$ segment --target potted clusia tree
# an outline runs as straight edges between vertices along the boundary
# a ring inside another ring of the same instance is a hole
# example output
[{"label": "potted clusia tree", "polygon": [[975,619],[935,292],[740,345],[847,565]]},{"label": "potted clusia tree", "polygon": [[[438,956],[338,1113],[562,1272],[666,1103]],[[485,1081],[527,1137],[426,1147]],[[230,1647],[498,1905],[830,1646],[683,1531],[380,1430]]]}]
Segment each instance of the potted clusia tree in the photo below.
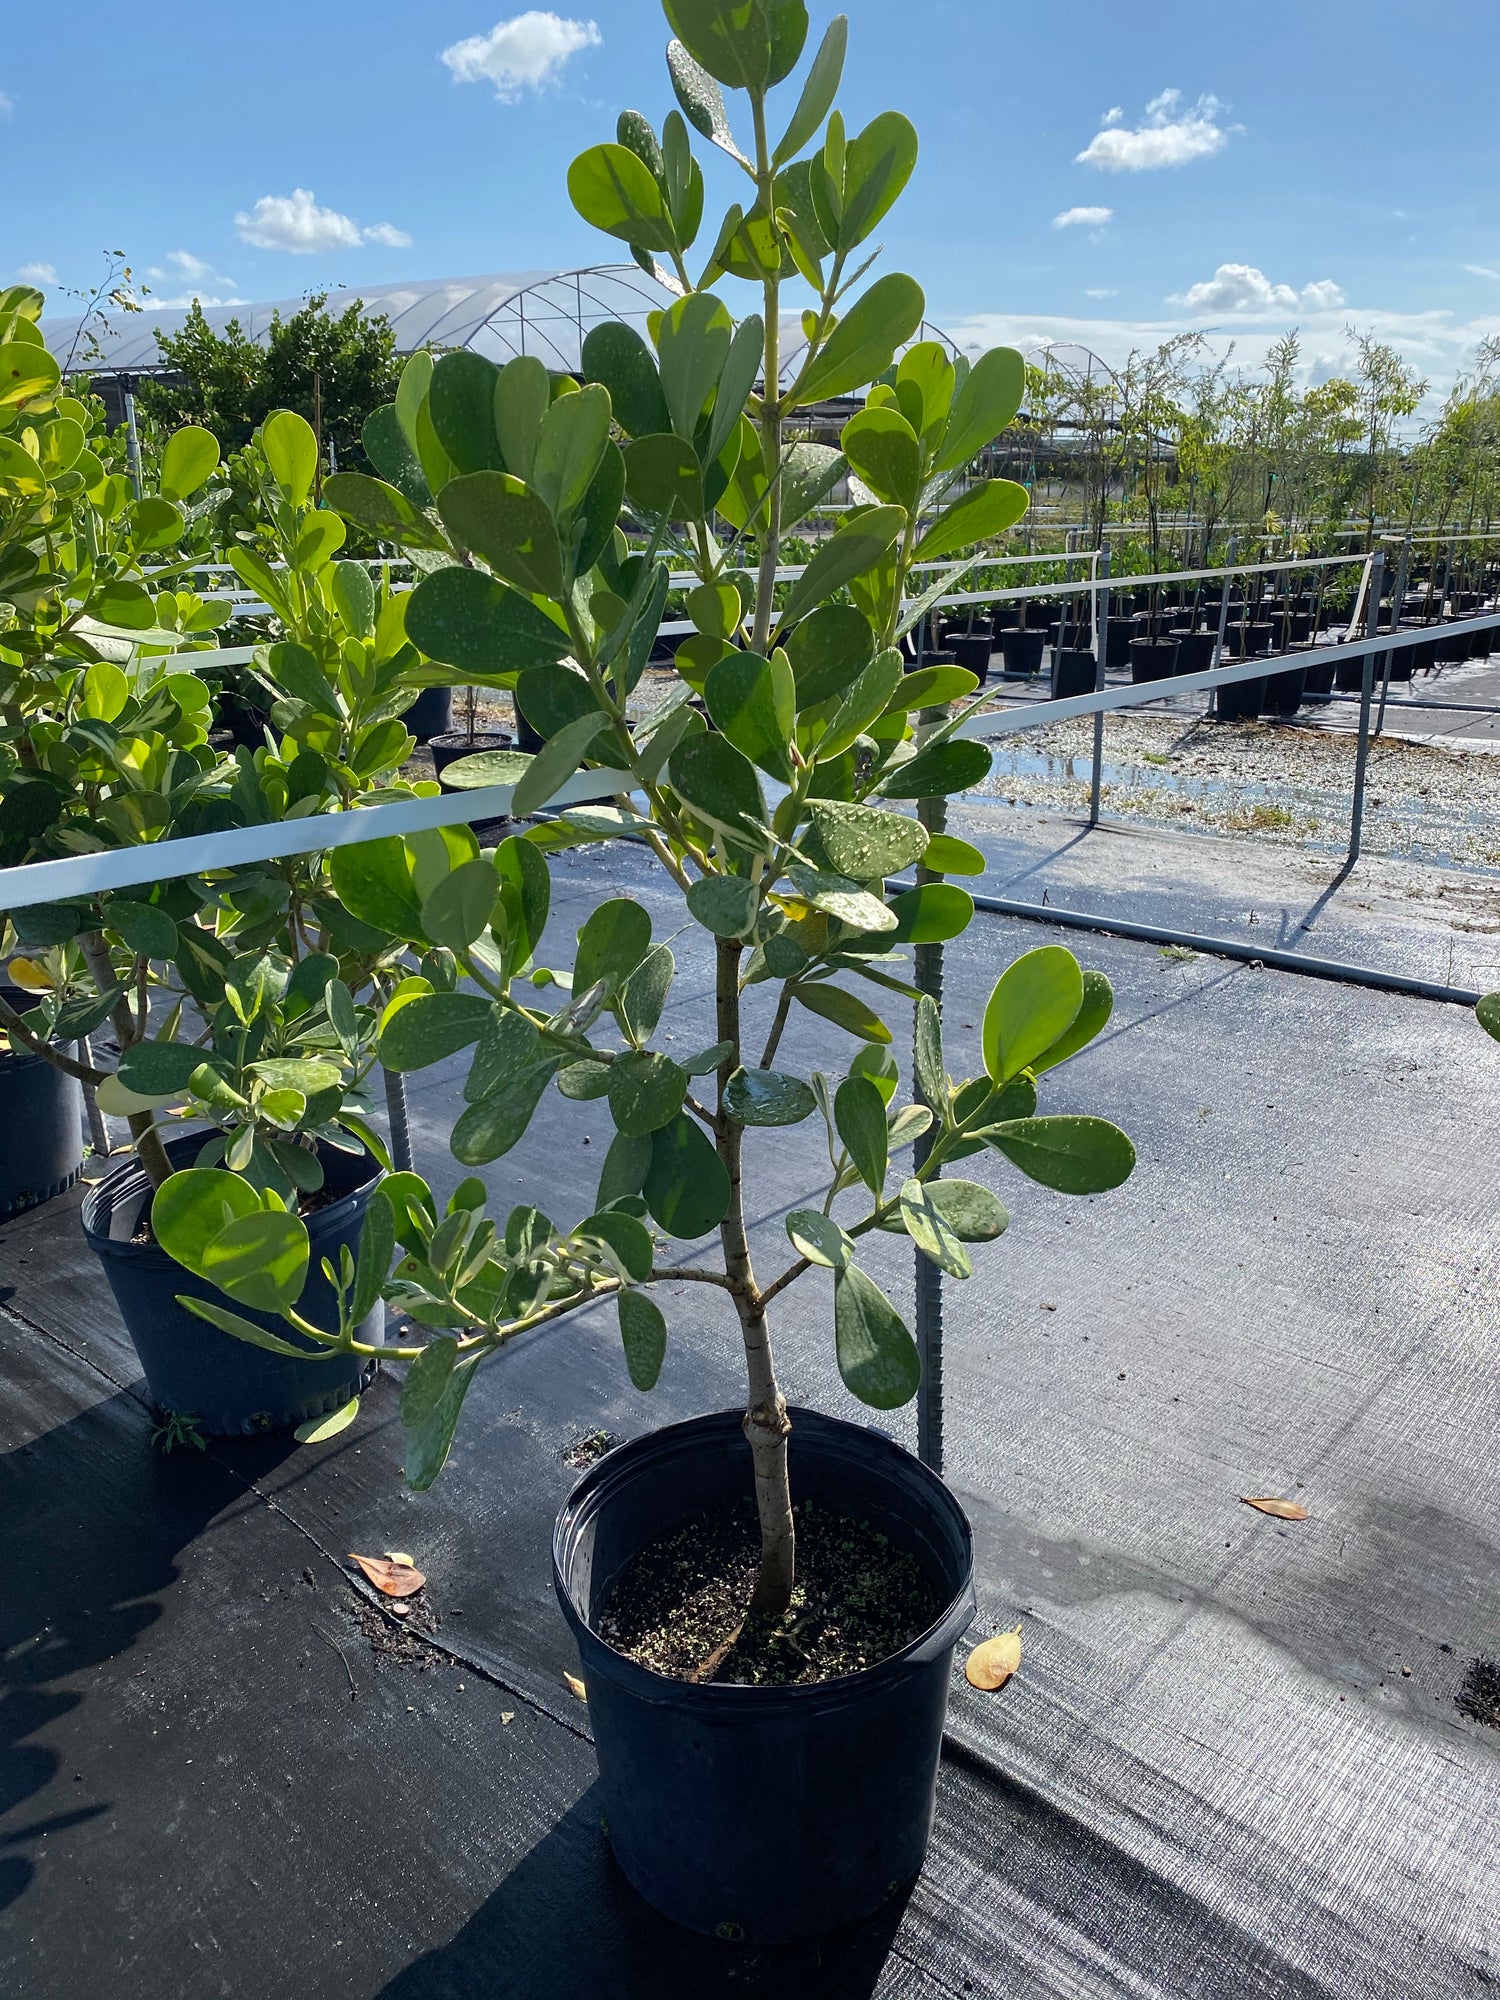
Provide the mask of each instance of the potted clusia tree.
[{"label": "potted clusia tree", "polygon": [[[544,749],[481,769],[514,782],[513,812],[561,811],[486,854],[381,839],[334,852],[332,884],[350,914],[424,955],[383,1011],[379,1055],[399,1071],[475,1050],[451,1147],[474,1170],[513,1149],[549,1095],[606,1102],[616,1132],[582,1219],[560,1226],[527,1204],[491,1220],[476,1174],[441,1208],[416,1176],[392,1175],[372,1203],[358,1257],[339,1272],[342,1348],[382,1291],[428,1337],[404,1347],[408,1478],[425,1487],[441,1468],[477,1366],[523,1331],[612,1298],[632,1380],[652,1385],[669,1336],[652,1284],[682,1278],[720,1295],[743,1337],[747,1404],[621,1446],[591,1469],[560,1514],[553,1552],[560,1600],[580,1644],[614,1850],[650,1901],[694,1928],[769,1941],[829,1928],[868,1912],[919,1869],[929,1828],[951,1653],[974,1608],[969,1528],[943,1483],[879,1432],[786,1407],[773,1359],[772,1319],[798,1295],[831,1320],[839,1367],[852,1394],[880,1412],[910,1401],[921,1373],[914,1339],[860,1258],[874,1231],[901,1232],[955,1279],[1008,1221],[993,1192],[946,1169],[989,1148],[1046,1185],[1081,1195],[1117,1186],[1135,1161],[1126,1135],[1093,1117],[1037,1117],[1037,1078],[1097,1035],[1112,1007],[1108,982],[1052,945],[1024,955],[998,980],[984,1016],[983,1075],[950,1081],[936,1006],[909,983],[901,947],[957,935],[973,900],[945,877],[983,862],[905,808],[974,785],[991,761],[945,708],[977,685],[955,666],[906,675],[897,642],[924,609],[903,594],[909,567],[1001,533],[1024,511],[1025,493],[1003,480],[944,494],[1018,409],[1021,358],[1001,349],[967,367],[914,335],[924,304],[912,279],[886,275],[856,297],[860,250],[910,175],[917,138],[897,113],[847,136],[834,105],[846,22],[830,26],[780,139],[770,136],[767,95],[797,64],[809,23],[801,0],[667,0],[677,112],[659,138],[637,115],[573,164],[569,187],[584,217],[669,263],[682,296],[641,336],[619,324],[589,334],[582,387],[529,361],[448,354],[403,382],[387,480],[340,474],[325,489],[334,508],[429,557],[406,620],[422,653],[476,675],[510,673]],[[592,911],[562,966],[544,941],[552,850],[617,837],[640,843],[681,897],[694,967],[711,963],[713,999],[691,1054],[655,1045],[676,962],[639,901],[614,897]],[[831,1157],[822,1203],[792,1212],[775,1274],[752,1262],[745,1191],[787,1125],[824,1126]],[[244,1290],[312,1338],[298,1293],[310,1260],[300,1218],[273,1205],[231,1222]],[[201,1275],[222,1262],[220,1175],[210,1170],[168,1182],[169,1248]],[[694,283],[687,266],[704,199],[688,123],[729,153],[750,180]],[[870,492],[782,594],[778,542],[849,464]],[[631,711],[668,590],[668,558],[696,571],[675,683],[644,712]],[[782,441],[792,410],[872,382],[837,451]],[[780,287],[793,272],[814,289],[804,350],[782,378]],[[852,1057],[841,1079],[796,1062],[794,1021],[847,1034]],[[872,1002],[915,1002],[914,1094],[900,1092],[892,1030]],[[763,310],[736,323],[714,288],[726,276],[752,282]],[[748,93],[749,153],[734,139],[719,84]],[[236,1283],[201,1311],[235,1329]],[[916,865],[918,886],[888,894],[887,877]]]}]

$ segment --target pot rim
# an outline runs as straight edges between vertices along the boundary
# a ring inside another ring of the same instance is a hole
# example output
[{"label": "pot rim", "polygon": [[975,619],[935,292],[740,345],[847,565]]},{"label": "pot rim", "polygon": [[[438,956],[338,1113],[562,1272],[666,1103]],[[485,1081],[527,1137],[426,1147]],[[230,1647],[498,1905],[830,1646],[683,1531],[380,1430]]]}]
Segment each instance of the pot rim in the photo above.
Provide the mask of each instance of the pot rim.
[{"label": "pot rim", "polygon": [[[155,1241],[141,1244],[108,1236],[109,1222],[116,1208],[150,1186],[139,1157],[133,1154],[88,1187],[80,1207],[80,1221],[86,1241],[98,1255],[135,1259],[158,1258],[168,1263],[175,1262]],[[308,1219],[309,1231],[314,1221],[321,1227],[342,1223],[352,1205],[385,1176],[385,1171],[366,1149],[363,1157],[375,1171],[316,1212]],[[169,1159],[178,1171],[173,1154],[189,1141],[200,1142],[211,1134],[212,1126],[178,1133],[165,1142]]]},{"label": "pot rim", "polygon": [[856,1699],[879,1681],[927,1666],[940,1654],[952,1649],[977,1613],[972,1525],[956,1496],[940,1477],[885,1432],[801,1406],[787,1406],[795,1431],[799,1425],[828,1445],[872,1449],[877,1456],[915,1468],[929,1498],[957,1527],[964,1554],[962,1582],[932,1623],[897,1652],[852,1673],[812,1683],[767,1687],[721,1682],[695,1683],[660,1673],[614,1648],[575,1607],[565,1581],[565,1563],[594,1493],[630,1457],[662,1449],[686,1454],[705,1445],[719,1433],[739,1432],[745,1413],[738,1409],[710,1413],[652,1430],[610,1449],[580,1476],[556,1516],[552,1544],[553,1582],[563,1615],[576,1637],[584,1635],[608,1657],[610,1676],[639,1699],[657,1702],[695,1702],[724,1713],[753,1705],[797,1707]]}]

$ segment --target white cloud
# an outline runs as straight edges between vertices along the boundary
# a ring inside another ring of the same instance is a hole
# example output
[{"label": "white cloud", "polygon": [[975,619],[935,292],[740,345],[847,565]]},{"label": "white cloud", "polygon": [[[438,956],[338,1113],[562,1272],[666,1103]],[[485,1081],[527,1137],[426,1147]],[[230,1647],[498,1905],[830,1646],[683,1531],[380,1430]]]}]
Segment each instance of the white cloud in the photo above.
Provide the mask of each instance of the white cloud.
[{"label": "white cloud", "polygon": [[[184,250],[168,252],[162,265],[147,267],[146,276],[159,282],[149,301],[153,307],[164,309],[186,308],[195,303],[208,307],[240,305],[247,302],[238,295],[235,279],[216,271],[210,262]],[[160,280],[186,289],[175,292],[161,290]]]},{"label": "white cloud", "polygon": [[602,39],[596,22],[565,18],[552,11],[532,10],[499,22],[487,35],[475,35],[459,41],[442,51],[441,58],[457,83],[489,80],[501,102],[515,102],[528,88],[536,92],[557,79],[570,57],[584,49],[601,45]]},{"label": "white cloud", "polygon": [[1124,127],[1119,106],[1106,113],[1097,134],[1075,160],[1106,171],[1141,171],[1173,166],[1217,153],[1227,144],[1231,129],[1217,122],[1225,107],[1212,95],[1201,96],[1193,106],[1183,109],[1179,90],[1165,90],[1147,105],[1144,124],[1135,129]]},{"label": "white cloud", "polygon": [[1489,267],[1475,264],[1465,264],[1463,268],[1469,273],[1473,275],[1500,282],[1500,271]]},{"label": "white cloud", "polygon": [[38,286],[56,286],[60,281],[55,267],[49,263],[35,262],[20,266],[17,275],[21,281]]},{"label": "white cloud", "polygon": [[1086,290],[1085,296],[1098,299],[1114,297],[1118,295],[1116,288],[1092,288]]},{"label": "white cloud", "polygon": [[1064,210],[1053,218],[1052,228],[1059,230],[1077,226],[1100,228],[1112,220],[1114,211],[1110,208],[1102,206],[1077,206]]},{"label": "white cloud", "polygon": [[314,254],[340,248],[353,249],[369,241],[392,247],[408,247],[412,238],[388,222],[362,229],[353,218],[336,210],[318,205],[311,190],[296,188],[290,196],[262,196],[250,211],[237,212],[235,219],[242,240],[256,247],[299,254]]},{"label": "white cloud", "polygon": [[1333,311],[1345,304],[1342,289],[1331,280],[1314,281],[1300,291],[1288,285],[1271,282],[1259,268],[1241,263],[1221,263],[1210,279],[1197,283],[1181,294],[1169,295],[1166,302],[1194,312],[1264,315],[1301,309],[1308,312]]},{"label": "white cloud", "polygon": [[14,109],[14,99],[4,91],[0,89],[0,117],[10,116]]}]

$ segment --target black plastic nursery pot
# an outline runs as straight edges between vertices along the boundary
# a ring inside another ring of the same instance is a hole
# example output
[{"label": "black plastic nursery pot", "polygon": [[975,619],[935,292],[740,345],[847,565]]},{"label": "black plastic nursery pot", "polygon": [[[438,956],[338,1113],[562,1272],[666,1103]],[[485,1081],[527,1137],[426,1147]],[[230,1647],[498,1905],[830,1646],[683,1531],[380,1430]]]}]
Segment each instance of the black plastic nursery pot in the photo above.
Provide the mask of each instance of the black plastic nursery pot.
[{"label": "black plastic nursery pot", "polygon": [[1050,694],[1052,699],[1061,699],[1095,692],[1096,662],[1091,651],[1054,647],[1051,664]]},{"label": "black plastic nursery pot", "polygon": [[1131,678],[1134,685],[1170,678],[1177,670],[1178,642],[1173,638],[1138,637],[1130,641]]},{"label": "black plastic nursery pot", "polygon": [[432,757],[435,772],[445,793],[459,789],[442,782],[443,774],[450,765],[465,757],[483,752],[508,750],[514,747],[510,735],[498,730],[476,731],[472,739],[463,729],[433,735],[427,746]]},{"label": "black plastic nursery pot", "polygon": [[1174,671],[1178,676],[1211,670],[1218,639],[1215,631],[1174,630],[1171,635],[1176,642],[1177,650]]},{"label": "black plastic nursery pot", "polygon": [[1003,674],[1005,678],[1032,677],[1040,672],[1046,643],[1046,633],[1043,629],[1003,628],[997,633],[1003,660]]},{"label": "black plastic nursery pot", "polygon": [[433,687],[422,690],[400,719],[419,743],[425,743],[449,730],[452,722],[452,701],[453,691],[451,687]]},{"label": "black plastic nursery pot", "polygon": [[1117,669],[1129,666],[1131,657],[1130,650],[1131,644],[1136,635],[1135,621],[1129,617],[1118,617],[1111,615],[1106,624],[1106,663],[1108,668]]},{"label": "black plastic nursery pot", "polygon": [[1336,662],[1329,661],[1319,666],[1304,669],[1304,698],[1327,698],[1333,691]]},{"label": "black plastic nursery pot", "polygon": [[963,1509],[940,1480],[892,1439],[856,1425],[798,1408],[791,1413],[790,1474],[794,1497],[868,1523],[925,1564],[946,1607],[930,1629],[893,1657],[848,1676],[814,1685],[769,1688],[667,1679],[616,1652],[593,1629],[618,1576],[640,1550],[689,1519],[752,1491],[751,1463],[736,1410],[665,1428],[610,1452],[585,1473],[557,1517],[553,1546],[554,1583],[579,1650],[611,1844],[625,1876],[654,1908],[693,1931],[765,1945],[823,1934],[872,1914],[920,1873],[930,1833],[953,1649],[975,1613],[972,1537]]},{"label": "black plastic nursery pot", "polygon": [[976,674],[982,683],[988,678],[993,648],[991,635],[987,632],[972,634],[958,633],[948,642],[957,664],[961,667]]},{"label": "black plastic nursery pot", "polygon": [[1302,704],[1306,689],[1306,668],[1298,668],[1268,675],[1264,684],[1262,713],[1284,717],[1294,716]]},{"label": "black plastic nursery pot", "polygon": [[[71,1187],[81,1171],[83,1154],[81,1089],[79,1083],[39,1055],[22,1050],[0,1056],[0,1216],[10,1216],[37,1206]],[[0,981],[0,995],[15,1012],[23,1014],[35,1004],[36,996]]]},{"label": "black plastic nursery pot", "polygon": [[1220,721],[1255,720],[1258,716],[1264,703],[1266,683],[1265,676],[1260,676],[1245,681],[1219,686],[1216,691],[1216,719]]},{"label": "black plastic nursery pot", "polygon": [[[133,1161],[115,1170],[88,1191],[81,1208],[87,1244],[100,1258],[118,1309],[137,1352],[153,1402],[159,1408],[193,1416],[207,1435],[229,1435],[290,1428],[340,1408],[372,1378],[375,1364],[353,1354],[319,1358],[319,1350],[277,1317],[235,1307],[245,1317],[308,1352],[307,1361],[270,1352],[220,1331],[176,1302],[181,1293],[228,1305],[222,1293],[181,1266],[152,1241],[133,1242],[152,1194],[146,1172]],[[382,1174],[367,1155],[352,1156],[321,1148],[327,1204],[305,1216],[311,1244],[308,1282],[298,1309],[313,1323],[333,1331],[338,1324],[336,1299],[320,1268],[324,1256],[338,1266],[341,1247],[356,1253],[364,1215]],[[207,1135],[198,1131],[169,1141],[166,1151],[175,1170],[191,1166]],[[383,1306],[378,1305],[359,1328],[359,1339],[373,1346],[383,1339]]]}]

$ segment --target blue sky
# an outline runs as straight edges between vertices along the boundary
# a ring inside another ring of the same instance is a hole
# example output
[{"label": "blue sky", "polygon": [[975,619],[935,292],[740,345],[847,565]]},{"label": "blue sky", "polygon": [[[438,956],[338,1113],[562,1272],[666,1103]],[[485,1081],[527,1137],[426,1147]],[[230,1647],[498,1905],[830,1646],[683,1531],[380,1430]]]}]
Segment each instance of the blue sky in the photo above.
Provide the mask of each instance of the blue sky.
[{"label": "blue sky", "polygon": [[[1197,0],[1020,8],[979,0],[858,0],[843,98],[851,125],[889,106],[913,117],[924,146],[913,184],[882,230],[887,267],[909,269],[926,288],[931,317],[964,341],[1084,339],[1110,358],[1185,326],[1209,328],[1252,361],[1284,326],[1301,325],[1310,374],[1342,366],[1350,322],[1392,339],[1441,387],[1484,333],[1500,330],[1500,224],[1493,1],[1447,0],[1419,15],[1390,1],[1278,0],[1233,13]],[[496,12],[496,1],[264,0],[254,10],[170,0],[123,23],[117,4],[73,0],[68,87],[58,86],[54,21],[44,9],[20,9],[0,46],[0,174],[26,197],[0,211],[0,276],[53,272],[62,283],[89,284],[105,247],[120,246],[159,298],[276,299],[313,288],[610,261],[619,253],[572,214],[563,185],[568,160],[632,104],[659,122],[673,103],[661,56],[668,31],[655,0],[598,0],[549,12]],[[727,166],[709,179],[726,201],[738,177]],[[1057,226],[1069,210],[1108,211]],[[814,8],[815,37],[832,10]]]}]

